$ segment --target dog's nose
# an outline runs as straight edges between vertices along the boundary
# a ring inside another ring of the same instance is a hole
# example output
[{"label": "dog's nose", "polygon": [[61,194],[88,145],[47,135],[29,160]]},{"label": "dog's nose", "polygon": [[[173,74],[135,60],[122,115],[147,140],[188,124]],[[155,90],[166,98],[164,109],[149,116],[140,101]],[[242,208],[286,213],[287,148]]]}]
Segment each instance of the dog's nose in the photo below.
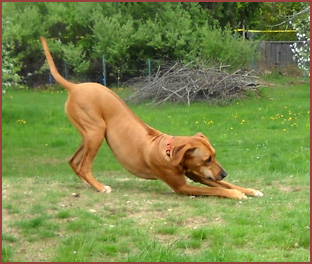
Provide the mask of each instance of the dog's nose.
[{"label": "dog's nose", "polygon": [[226,177],[227,176],[227,172],[223,170],[222,170],[220,175],[222,179]]}]

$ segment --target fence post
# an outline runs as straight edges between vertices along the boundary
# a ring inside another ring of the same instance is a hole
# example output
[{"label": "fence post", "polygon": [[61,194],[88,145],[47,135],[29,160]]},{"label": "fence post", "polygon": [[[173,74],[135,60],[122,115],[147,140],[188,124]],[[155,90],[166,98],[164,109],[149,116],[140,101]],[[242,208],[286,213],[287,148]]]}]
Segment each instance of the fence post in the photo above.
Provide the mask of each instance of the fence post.
[{"label": "fence post", "polygon": [[150,82],[151,80],[151,59],[149,59],[147,60],[148,70],[148,78]]},{"label": "fence post", "polygon": [[105,55],[104,53],[102,58],[103,68],[103,84],[106,86],[107,85],[106,80],[106,66]]},{"label": "fence post", "polygon": [[53,83],[53,78],[50,72],[49,70],[49,73],[48,80],[50,87]]}]

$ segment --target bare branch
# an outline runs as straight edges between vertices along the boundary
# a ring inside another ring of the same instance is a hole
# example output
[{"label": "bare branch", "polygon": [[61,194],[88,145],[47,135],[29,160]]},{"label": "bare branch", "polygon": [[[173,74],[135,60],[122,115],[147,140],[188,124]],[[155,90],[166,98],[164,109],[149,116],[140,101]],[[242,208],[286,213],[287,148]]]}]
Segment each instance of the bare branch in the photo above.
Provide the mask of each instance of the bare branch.
[{"label": "bare branch", "polygon": [[245,73],[240,70],[238,70],[230,74],[221,69],[227,67],[229,65],[216,67],[207,68],[203,66],[191,69],[190,64],[186,65],[182,65],[179,63],[175,63],[170,66],[163,66],[164,70],[162,72],[159,67],[158,70],[154,77],[149,81],[144,81],[133,95],[128,98],[127,100],[135,102],[149,101],[153,104],[161,104],[167,102],[184,102],[189,105],[195,101],[228,101],[234,98],[246,96],[245,95],[246,90],[253,89],[257,84],[255,83],[256,77],[252,75],[253,71]]}]

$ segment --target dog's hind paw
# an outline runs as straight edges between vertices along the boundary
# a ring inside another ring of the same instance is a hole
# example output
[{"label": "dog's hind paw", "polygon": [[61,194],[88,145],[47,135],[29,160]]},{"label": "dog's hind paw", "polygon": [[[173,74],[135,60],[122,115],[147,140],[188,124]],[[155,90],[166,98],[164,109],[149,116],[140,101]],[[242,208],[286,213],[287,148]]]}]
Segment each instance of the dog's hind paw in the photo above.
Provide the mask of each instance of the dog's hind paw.
[{"label": "dog's hind paw", "polygon": [[109,186],[104,186],[104,188],[101,192],[107,193],[111,193],[112,192],[112,188]]}]

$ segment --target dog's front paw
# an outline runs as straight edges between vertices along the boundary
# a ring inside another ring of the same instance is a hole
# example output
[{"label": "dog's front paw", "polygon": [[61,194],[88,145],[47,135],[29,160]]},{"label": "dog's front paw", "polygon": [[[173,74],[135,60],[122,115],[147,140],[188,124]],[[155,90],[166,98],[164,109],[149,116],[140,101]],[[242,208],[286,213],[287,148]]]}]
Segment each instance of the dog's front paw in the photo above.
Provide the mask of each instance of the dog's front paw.
[{"label": "dog's front paw", "polygon": [[237,190],[233,189],[231,191],[231,196],[230,198],[242,200],[240,199],[247,199],[247,196],[243,193]]},{"label": "dog's front paw", "polygon": [[248,193],[245,194],[252,196],[261,197],[263,196],[263,193],[261,191],[253,189],[249,189],[248,192]]},{"label": "dog's front paw", "polygon": [[107,193],[111,193],[112,192],[112,188],[109,186],[104,186],[103,190],[101,192]]}]

